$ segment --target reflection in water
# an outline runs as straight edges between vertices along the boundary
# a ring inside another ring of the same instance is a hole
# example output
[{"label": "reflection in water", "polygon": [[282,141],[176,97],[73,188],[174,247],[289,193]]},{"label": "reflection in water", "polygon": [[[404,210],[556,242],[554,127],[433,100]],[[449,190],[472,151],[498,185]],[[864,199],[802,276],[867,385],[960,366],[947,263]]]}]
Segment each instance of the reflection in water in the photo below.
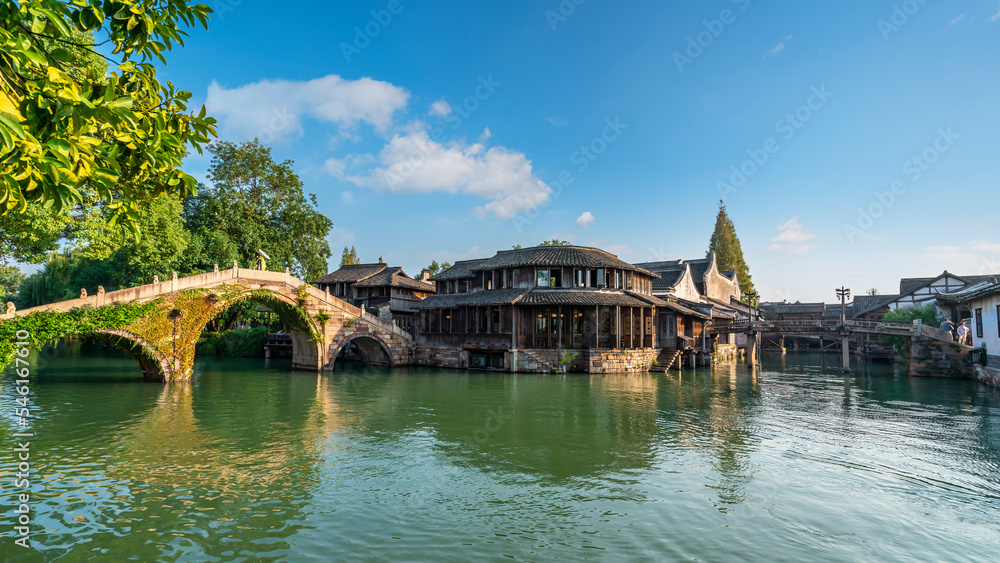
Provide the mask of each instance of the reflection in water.
[{"label": "reflection in water", "polygon": [[[47,559],[228,560],[351,559],[624,559],[794,560],[811,558],[820,548],[828,560],[986,558],[997,550],[1000,533],[1000,392],[964,381],[912,380],[877,365],[846,376],[819,354],[765,355],[757,373],[733,364],[654,375],[507,375],[421,369],[373,369],[356,366],[329,375],[289,371],[287,362],[215,358],[199,361],[193,384],[165,386],[139,381],[133,361],[95,350],[71,349],[36,376],[33,457],[41,479],[34,484],[35,543]],[[4,417],[2,448],[12,444],[13,421]],[[3,559],[33,559],[2,546]],[[12,397],[5,394],[0,409],[11,413]],[[13,464],[5,457],[0,469],[9,472]]]}]

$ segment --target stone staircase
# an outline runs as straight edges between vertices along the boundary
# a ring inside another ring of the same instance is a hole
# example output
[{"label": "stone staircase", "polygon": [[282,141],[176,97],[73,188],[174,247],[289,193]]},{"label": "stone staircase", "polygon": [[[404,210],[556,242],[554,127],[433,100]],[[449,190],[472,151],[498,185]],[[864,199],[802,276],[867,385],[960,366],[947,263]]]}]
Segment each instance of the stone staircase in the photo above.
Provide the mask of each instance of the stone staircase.
[{"label": "stone staircase", "polygon": [[678,350],[672,350],[662,349],[656,359],[658,365],[653,366],[649,371],[656,372],[666,372],[674,366],[682,352]]}]

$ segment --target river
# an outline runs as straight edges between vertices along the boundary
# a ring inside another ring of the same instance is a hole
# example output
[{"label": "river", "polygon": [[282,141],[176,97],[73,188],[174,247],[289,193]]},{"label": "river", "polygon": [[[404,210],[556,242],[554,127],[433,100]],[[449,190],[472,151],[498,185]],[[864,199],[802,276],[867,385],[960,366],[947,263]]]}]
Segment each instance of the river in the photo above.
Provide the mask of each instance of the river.
[{"label": "river", "polygon": [[[134,361],[109,350],[68,345],[52,360],[33,355],[31,425],[17,426],[13,372],[2,376],[2,559],[9,561],[393,561],[548,560],[586,561],[989,561],[1000,554],[1000,390],[960,380],[906,378],[883,366],[846,376],[836,372],[837,358],[813,354],[765,355],[763,369],[754,375],[736,364],[657,375],[512,375],[415,368],[387,370],[350,366],[325,375],[291,370],[287,360],[200,358],[192,384],[167,386],[139,379]],[[16,432],[30,431],[30,550],[14,545]]]}]

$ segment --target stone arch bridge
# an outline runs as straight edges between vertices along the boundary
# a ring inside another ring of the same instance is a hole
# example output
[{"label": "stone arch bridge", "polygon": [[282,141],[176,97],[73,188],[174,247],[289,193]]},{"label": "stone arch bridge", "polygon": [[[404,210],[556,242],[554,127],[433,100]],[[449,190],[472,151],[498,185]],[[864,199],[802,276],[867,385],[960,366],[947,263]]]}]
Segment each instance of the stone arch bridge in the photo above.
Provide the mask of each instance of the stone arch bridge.
[{"label": "stone arch bridge", "polygon": [[235,263],[231,269],[171,279],[105,293],[101,287],[95,295],[88,295],[82,289],[81,298],[17,311],[9,304],[0,322],[6,322],[40,312],[66,313],[85,307],[99,309],[120,304],[148,305],[141,315],[122,326],[108,325],[94,327],[90,332],[103,335],[136,357],[145,377],[167,382],[189,379],[192,374],[195,345],[207,323],[239,302],[251,302],[269,306],[290,329],[293,347],[293,367],[318,371],[332,369],[339,352],[350,343],[355,344],[369,364],[392,366],[412,364],[415,342],[410,334],[396,326],[313,287],[286,273],[239,268]]}]

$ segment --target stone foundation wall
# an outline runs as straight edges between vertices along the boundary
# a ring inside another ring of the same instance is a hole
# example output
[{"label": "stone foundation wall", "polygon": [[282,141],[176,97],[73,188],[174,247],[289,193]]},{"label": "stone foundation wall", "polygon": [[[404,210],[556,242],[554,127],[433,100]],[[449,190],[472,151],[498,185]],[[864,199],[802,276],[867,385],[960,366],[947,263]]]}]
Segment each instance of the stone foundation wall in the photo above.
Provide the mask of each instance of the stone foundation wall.
[{"label": "stone foundation wall", "polygon": [[739,347],[735,344],[717,344],[711,359],[713,363],[717,363],[731,360],[737,358],[739,354]]},{"label": "stone foundation wall", "polygon": [[973,365],[973,375],[975,379],[981,383],[1000,388],[1000,369],[992,367],[979,365]]},{"label": "stone foundation wall", "polygon": [[414,364],[422,366],[441,367],[455,369],[466,369],[468,366],[468,353],[463,350],[451,348],[430,347],[420,346],[416,348],[414,356]]},{"label": "stone foundation wall", "polygon": [[647,349],[624,350],[595,350],[590,353],[588,373],[622,373],[642,371],[648,371],[652,366],[652,361],[658,357],[659,350],[655,348],[645,348]]},{"label": "stone foundation wall", "polygon": [[910,346],[909,375],[919,377],[973,377],[973,367],[969,360],[969,348],[956,343],[934,340],[913,338]]},{"label": "stone foundation wall", "polygon": [[[653,348],[632,350],[575,350],[567,352],[577,354],[567,366],[567,371],[581,373],[623,373],[649,370],[660,350]],[[504,370],[525,373],[556,373],[561,371],[561,360],[564,351],[556,349],[523,349],[516,352],[504,352]],[[469,365],[469,352],[452,348],[430,347],[421,346],[417,348],[414,361],[417,365],[434,366],[457,369],[467,369]]]}]

